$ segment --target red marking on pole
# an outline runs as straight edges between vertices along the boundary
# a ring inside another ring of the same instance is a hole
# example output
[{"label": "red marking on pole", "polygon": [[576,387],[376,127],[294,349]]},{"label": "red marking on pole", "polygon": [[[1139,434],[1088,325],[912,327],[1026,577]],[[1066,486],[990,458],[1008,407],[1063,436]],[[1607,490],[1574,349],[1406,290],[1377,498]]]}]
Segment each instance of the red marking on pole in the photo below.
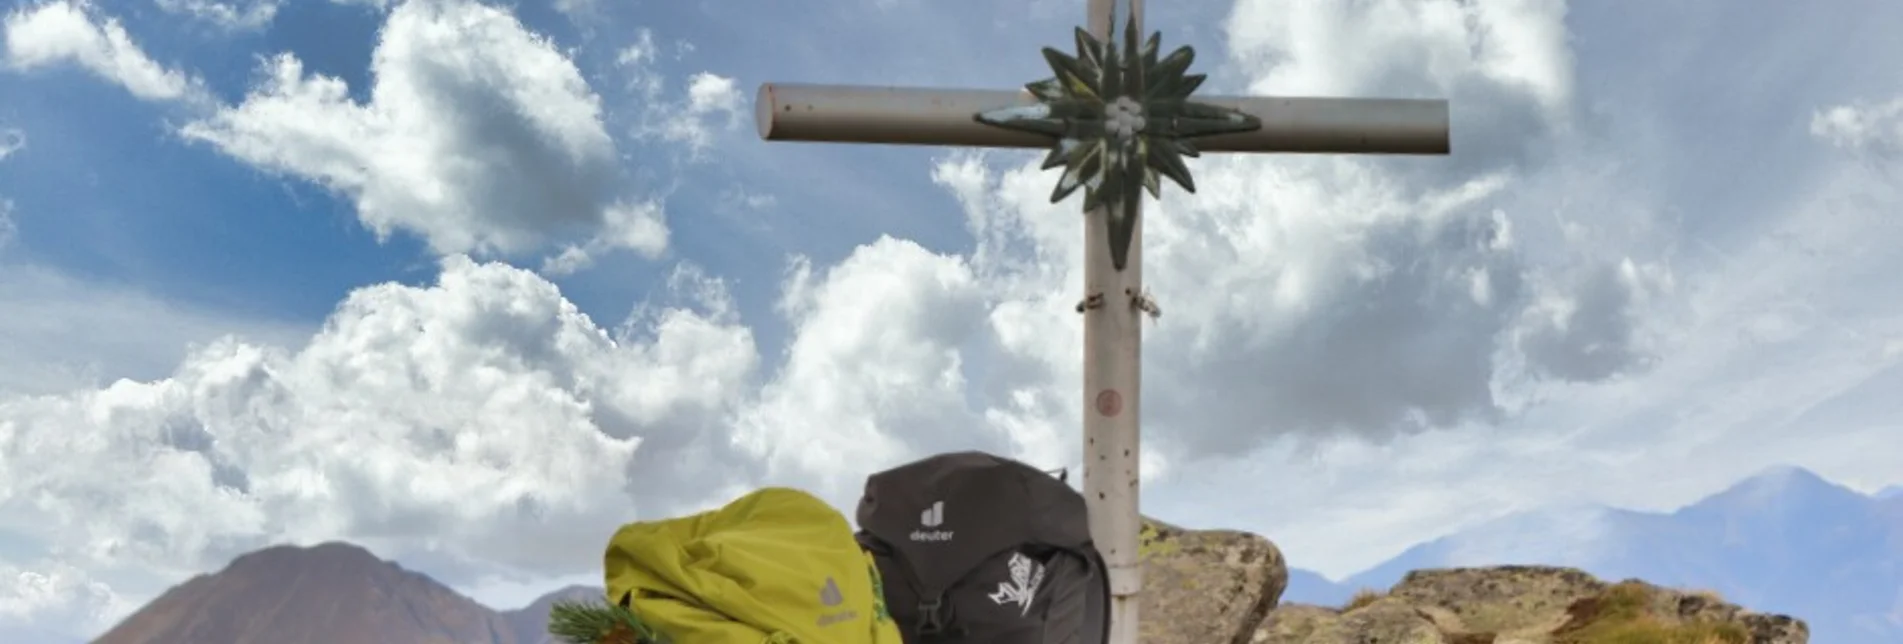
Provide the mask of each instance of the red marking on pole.
[{"label": "red marking on pole", "polygon": [[1123,408],[1123,401],[1121,395],[1113,389],[1105,389],[1098,394],[1095,400],[1095,407],[1099,414],[1107,418],[1113,418],[1119,415]]}]

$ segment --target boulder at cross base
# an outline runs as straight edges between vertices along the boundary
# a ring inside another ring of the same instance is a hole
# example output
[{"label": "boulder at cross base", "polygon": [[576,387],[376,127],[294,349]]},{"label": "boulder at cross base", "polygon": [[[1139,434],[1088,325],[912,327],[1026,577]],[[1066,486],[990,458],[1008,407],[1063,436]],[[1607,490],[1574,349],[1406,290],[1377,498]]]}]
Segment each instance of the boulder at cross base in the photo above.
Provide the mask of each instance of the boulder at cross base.
[{"label": "boulder at cross base", "polygon": [[1140,641],[1146,644],[1244,644],[1278,601],[1288,582],[1288,570],[1279,548],[1260,535],[1228,530],[1188,530],[1146,518],[1143,525],[1140,553],[1143,575],[1143,590],[1140,601]]},{"label": "boulder at cross base", "polygon": [[1801,621],[1787,616],[1753,613],[1709,594],[1659,588],[1634,579],[1610,585],[1580,570],[1556,567],[1504,566],[1497,567],[1424,570],[1413,571],[1384,595],[1358,597],[1344,609],[1298,605],[1276,607],[1247,640],[1251,644],[1569,644],[1683,641],[1716,644],[1808,644],[1808,627]]}]

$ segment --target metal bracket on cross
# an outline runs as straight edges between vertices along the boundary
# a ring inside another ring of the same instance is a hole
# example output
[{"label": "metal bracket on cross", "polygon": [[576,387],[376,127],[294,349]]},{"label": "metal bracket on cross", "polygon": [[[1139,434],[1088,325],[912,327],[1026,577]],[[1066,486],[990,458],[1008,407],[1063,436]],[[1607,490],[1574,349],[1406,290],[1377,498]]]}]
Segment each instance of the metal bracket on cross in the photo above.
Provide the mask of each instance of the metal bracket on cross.
[{"label": "metal bracket on cross", "polygon": [[[1082,188],[1085,192],[1084,299],[1076,306],[1083,319],[1083,479],[1093,538],[1110,568],[1112,644],[1139,642],[1138,597],[1141,587],[1139,482],[1141,317],[1161,315],[1141,280],[1141,191],[1160,197],[1160,178],[1167,178],[1193,193],[1196,188],[1184,158],[1207,152],[1421,154],[1442,155],[1450,153],[1449,108],[1444,100],[1287,97],[1211,97],[1190,101],[1204,76],[1186,74],[1195,52],[1186,46],[1161,57],[1159,35],[1140,42],[1144,0],[1087,0],[1087,27],[1076,32],[1076,55],[1044,49],[1055,77],[1027,85],[1025,91],[763,84],[756,102],[760,136],[765,140],[1049,149],[1043,168],[1065,168],[1051,197],[1056,202]],[[1112,302],[1107,294],[1122,294],[1123,303]]]}]

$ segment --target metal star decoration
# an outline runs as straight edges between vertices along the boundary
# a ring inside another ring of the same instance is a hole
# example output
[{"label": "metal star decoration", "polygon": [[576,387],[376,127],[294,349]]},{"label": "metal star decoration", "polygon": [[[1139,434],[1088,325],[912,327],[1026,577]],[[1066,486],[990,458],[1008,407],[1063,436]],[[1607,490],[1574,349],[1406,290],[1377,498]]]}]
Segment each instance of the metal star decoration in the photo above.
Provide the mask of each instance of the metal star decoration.
[{"label": "metal star decoration", "polygon": [[1057,140],[1041,168],[1066,167],[1051,197],[1055,203],[1084,187],[1086,211],[1109,203],[1111,256],[1116,270],[1124,269],[1139,213],[1139,185],[1153,196],[1160,196],[1160,174],[1193,194],[1195,185],[1183,158],[1200,156],[1191,139],[1220,134],[1257,130],[1262,125],[1256,117],[1231,109],[1188,100],[1207,77],[1202,74],[1185,75],[1195,55],[1187,45],[1159,59],[1160,34],[1153,34],[1140,47],[1133,15],[1121,31],[1121,48],[1114,33],[1107,44],[1080,28],[1076,30],[1076,57],[1052,48],[1042,49],[1055,77],[1025,85],[1040,103],[977,113],[978,122],[1008,129],[1048,135]]}]

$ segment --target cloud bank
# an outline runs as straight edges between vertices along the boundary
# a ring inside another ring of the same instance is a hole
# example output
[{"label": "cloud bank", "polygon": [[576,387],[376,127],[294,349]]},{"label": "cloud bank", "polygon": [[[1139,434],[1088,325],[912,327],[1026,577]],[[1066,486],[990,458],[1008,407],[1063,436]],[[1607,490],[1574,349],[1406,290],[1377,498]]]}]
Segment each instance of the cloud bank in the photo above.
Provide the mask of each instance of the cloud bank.
[{"label": "cloud bank", "polygon": [[[801,485],[843,505],[870,469],[945,449],[987,448],[1051,467],[1076,464],[1082,221],[1074,203],[1047,203],[1050,178],[1033,158],[949,151],[922,169],[958,212],[969,246],[883,237],[856,244],[837,261],[787,257],[767,318],[745,320],[722,267],[672,261],[665,284],[624,320],[606,324],[584,314],[552,280],[617,247],[666,258],[665,204],[612,188],[623,169],[612,123],[628,123],[633,136],[711,160],[738,100],[732,79],[714,74],[691,76],[682,96],[637,106],[617,122],[593,86],[626,81],[636,96],[664,97],[651,36],[635,36],[612,81],[591,80],[550,40],[530,33],[508,11],[469,3],[413,2],[392,7],[375,49],[368,99],[353,99],[342,80],[309,73],[295,55],[269,57],[256,87],[237,105],[215,106],[183,132],[240,162],[328,186],[380,235],[401,231],[426,240],[441,264],[432,283],[365,285],[340,303],[317,331],[292,341],[230,337],[196,347],[162,375],[0,398],[0,559],[24,582],[0,597],[0,615],[97,623],[181,577],[268,542],[350,538],[460,583],[588,571],[602,533],[627,519],[695,510],[757,484]],[[1224,21],[1228,50],[1220,57],[1257,93],[1448,97],[1455,105],[1455,153],[1448,158],[1208,157],[1196,166],[1200,193],[1173,193],[1147,209],[1145,251],[1150,289],[1170,314],[1145,331],[1146,508],[1173,519],[1269,532],[1304,566],[1341,573],[1458,526],[1549,503],[1688,500],[1766,463],[1794,457],[1860,473],[1896,438],[1871,420],[1889,412],[1877,394],[1903,358],[1903,313],[1872,299],[1897,266],[1882,154],[1859,157],[1863,172],[1795,183],[1719,253],[1689,256],[1684,204],[1642,179],[1709,161],[1692,155],[1648,157],[1584,91],[1569,7],[1559,2],[1383,1],[1351,4],[1242,0]],[[1895,130],[1895,111],[1880,101],[1816,108],[1788,125],[1815,134],[1799,144],[1878,151]],[[536,273],[486,258],[558,249]],[[783,355],[767,355],[759,337],[784,326]]]}]

